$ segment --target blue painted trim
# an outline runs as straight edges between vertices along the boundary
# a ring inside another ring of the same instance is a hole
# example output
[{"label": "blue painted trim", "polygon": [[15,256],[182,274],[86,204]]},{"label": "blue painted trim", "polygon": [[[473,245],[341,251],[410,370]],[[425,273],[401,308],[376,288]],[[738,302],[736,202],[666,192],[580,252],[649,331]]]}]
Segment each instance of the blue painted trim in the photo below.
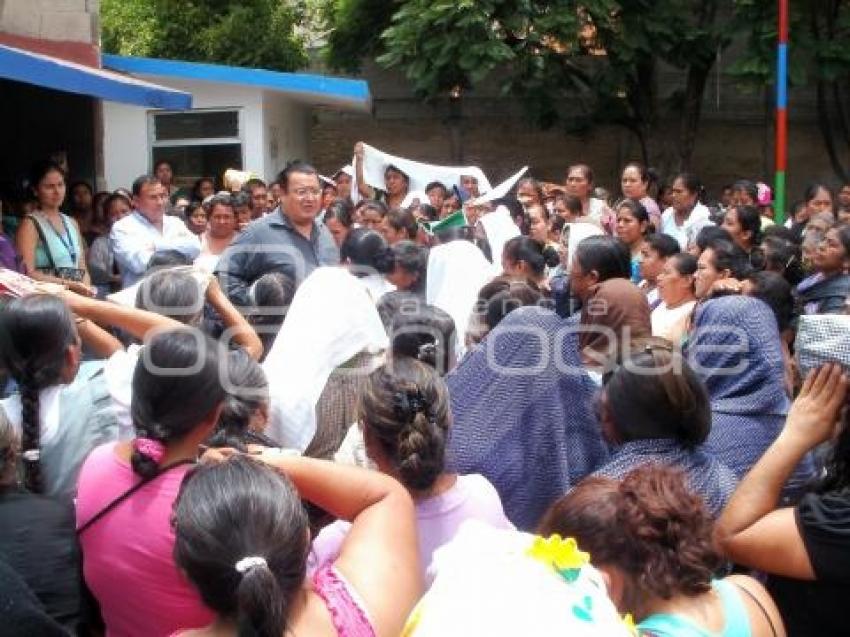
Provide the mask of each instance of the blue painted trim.
[{"label": "blue painted trim", "polygon": [[782,109],[787,108],[788,100],[788,47],[787,43],[781,43],[778,45],[777,64],[777,78],[776,82],[777,104],[777,108]]},{"label": "blue painted trim", "polygon": [[180,110],[191,108],[192,98],[190,94],[164,87],[145,86],[121,77],[107,71],[92,69],[78,64],[70,63],[64,60],[0,45],[0,77],[8,79],[62,91],[113,101],[149,107]]},{"label": "blue painted trim", "polygon": [[334,102],[351,103],[368,108],[371,102],[371,97],[368,85],[365,81],[302,73],[285,73],[265,70],[172,60],[122,56],[106,54],[102,56],[104,66],[113,70],[136,74],[172,77],[205,81],[238,84]]}]

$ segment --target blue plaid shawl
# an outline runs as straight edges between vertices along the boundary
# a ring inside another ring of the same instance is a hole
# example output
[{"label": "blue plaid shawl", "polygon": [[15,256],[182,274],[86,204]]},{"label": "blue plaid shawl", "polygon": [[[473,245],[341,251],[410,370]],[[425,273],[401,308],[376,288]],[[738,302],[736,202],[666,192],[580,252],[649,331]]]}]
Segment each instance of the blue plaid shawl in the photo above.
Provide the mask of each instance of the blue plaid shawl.
[{"label": "blue plaid shawl", "polygon": [[691,490],[702,497],[711,515],[716,518],[731,497],[737,485],[737,478],[732,471],[713,456],[700,449],[688,450],[672,439],[646,439],[627,442],[617,448],[609,461],[594,474],[620,480],[632,470],[646,463],[662,464],[677,467],[685,471]]},{"label": "blue plaid shawl", "polygon": [[507,516],[521,529],[533,529],[549,505],[604,462],[608,454],[593,408],[597,387],[582,368],[578,353],[578,335],[572,331],[578,324],[577,318],[563,319],[551,311],[535,307],[524,307],[512,312],[473,350],[447,378],[454,420],[449,439],[448,468],[460,473],[481,473],[493,483],[501,496]]},{"label": "blue plaid shawl", "polygon": [[[728,296],[707,301],[696,308],[693,328],[686,345],[687,360],[706,385],[710,397],[712,413],[712,429],[704,448],[731,469],[740,478],[748,472],[781,431],[790,405],[784,386],[783,363],[779,333],[771,309],[760,300],[744,296]],[[808,456],[798,467],[786,486],[786,495],[799,491],[815,472]]]}]

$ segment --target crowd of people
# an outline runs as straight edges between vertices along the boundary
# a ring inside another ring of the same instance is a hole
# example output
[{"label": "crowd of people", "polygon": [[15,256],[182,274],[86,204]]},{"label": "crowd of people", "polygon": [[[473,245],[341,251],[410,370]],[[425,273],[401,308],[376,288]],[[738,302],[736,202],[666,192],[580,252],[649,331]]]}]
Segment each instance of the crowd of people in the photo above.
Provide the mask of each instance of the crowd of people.
[{"label": "crowd of people", "polygon": [[[429,635],[796,636],[845,634],[842,600],[850,581],[850,446],[846,372],[850,369],[850,186],[810,185],[784,221],[766,185],[741,178],[710,199],[693,173],[662,179],[638,162],[624,166],[618,195],[598,187],[589,165],[569,165],[560,184],[520,174],[494,190],[476,170],[404,162],[376,164],[374,149],[359,143],[351,165],[326,178],[306,163],[291,162],[275,181],[202,177],[186,190],[164,160],[124,190],[94,193],[88,183],[66,184],[65,167],[48,161],[36,164],[21,196],[6,201],[0,247],[0,582],[1,634],[150,636]],[[24,293],[6,282],[22,273],[32,280]]]}]

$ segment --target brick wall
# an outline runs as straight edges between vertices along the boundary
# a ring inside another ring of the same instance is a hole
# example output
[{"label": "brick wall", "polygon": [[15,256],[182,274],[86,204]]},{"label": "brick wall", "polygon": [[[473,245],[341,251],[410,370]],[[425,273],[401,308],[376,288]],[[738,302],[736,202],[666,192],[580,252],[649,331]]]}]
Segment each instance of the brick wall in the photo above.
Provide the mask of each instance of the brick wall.
[{"label": "brick wall", "polygon": [[[486,85],[465,100],[462,127],[464,162],[480,165],[494,184],[528,163],[532,175],[547,180],[562,181],[565,169],[571,163],[586,162],[595,169],[598,185],[617,189],[621,165],[640,156],[639,145],[623,128],[602,127],[585,136],[567,135],[561,130],[539,131],[524,122],[519,104],[499,96],[496,85]],[[446,105],[426,105],[411,94],[405,79],[397,73],[366,66],[363,77],[369,81],[374,103],[372,116],[355,115],[317,109],[313,117],[311,157],[318,169],[328,175],[351,160],[353,144],[360,139],[390,153],[428,162],[450,163],[451,148]],[[723,185],[740,178],[762,179],[771,184],[773,167],[772,110],[765,94],[743,92],[721,74],[719,84],[715,75],[708,85],[693,167],[710,191],[717,192]],[[810,91],[792,90],[790,98],[789,169],[788,175],[789,201],[799,197],[807,182],[814,179],[834,180],[815,120],[814,97]],[[676,89],[674,72],[668,72],[662,83],[668,93]],[[674,139],[677,132],[671,123],[670,138]]]}]

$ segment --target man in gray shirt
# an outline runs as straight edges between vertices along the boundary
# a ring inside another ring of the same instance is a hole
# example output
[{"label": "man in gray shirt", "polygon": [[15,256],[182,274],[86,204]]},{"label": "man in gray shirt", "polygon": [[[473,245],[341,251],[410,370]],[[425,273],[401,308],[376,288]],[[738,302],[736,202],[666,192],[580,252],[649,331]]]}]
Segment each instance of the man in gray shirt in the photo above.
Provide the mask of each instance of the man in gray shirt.
[{"label": "man in gray shirt", "polygon": [[317,171],[307,164],[293,163],[280,174],[282,193],[279,207],[269,214],[250,223],[221,256],[215,272],[228,296],[237,307],[251,306],[248,290],[257,279],[270,272],[280,272],[291,278],[298,286],[316,267],[339,264],[339,252],[328,229],[316,219],[321,207],[321,191]]}]

